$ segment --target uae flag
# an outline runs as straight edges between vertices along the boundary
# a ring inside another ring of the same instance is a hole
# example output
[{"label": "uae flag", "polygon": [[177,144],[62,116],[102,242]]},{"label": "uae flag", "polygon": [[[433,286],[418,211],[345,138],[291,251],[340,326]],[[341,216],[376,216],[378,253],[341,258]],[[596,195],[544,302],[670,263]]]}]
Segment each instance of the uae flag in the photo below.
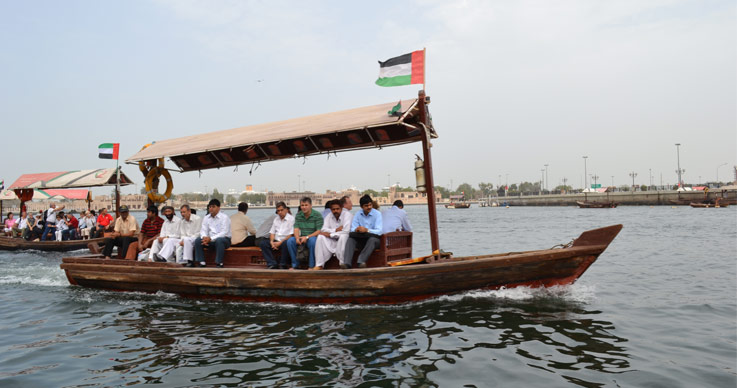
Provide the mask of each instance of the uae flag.
[{"label": "uae flag", "polygon": [[383,62],[379,61],[380,68],[379,77],[376,82],[377,85],[385,87],[409,85],[412,84],[424,84],[425,50],[419,50],[411,53],[389,59]]},{"label": "uae flag", "polygon": [[119,143],[104,143],[99,145],[99,158],[104,159],[112,159],[119,160]]}]

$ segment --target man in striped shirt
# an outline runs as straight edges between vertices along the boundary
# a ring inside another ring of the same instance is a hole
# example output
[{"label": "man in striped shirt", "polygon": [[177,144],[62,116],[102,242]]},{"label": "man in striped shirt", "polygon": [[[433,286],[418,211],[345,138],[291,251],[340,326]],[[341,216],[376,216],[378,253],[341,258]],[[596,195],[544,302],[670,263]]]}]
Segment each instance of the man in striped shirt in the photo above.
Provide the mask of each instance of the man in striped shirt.
[{"label": "man in striped shirt", "polygon": [[147,218],[143,221],[138,238],[138,252],[139,252],[152,247],[153,243],[159,236],[164,220],[158,216],[158,207],[152,205],[147,208]]}]

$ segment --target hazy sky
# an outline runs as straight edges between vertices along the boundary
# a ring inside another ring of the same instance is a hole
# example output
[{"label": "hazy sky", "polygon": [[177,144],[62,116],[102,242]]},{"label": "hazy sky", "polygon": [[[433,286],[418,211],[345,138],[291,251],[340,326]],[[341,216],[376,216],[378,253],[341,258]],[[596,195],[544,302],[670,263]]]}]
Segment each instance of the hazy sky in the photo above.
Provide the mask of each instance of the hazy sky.
[{"label": "hazy sky", "polygon": [[[433,148],[436,185],[488,182],[538,181],[546,163],[551,188],[565,178],[575,187],[581,187],[584,168],[583,155],[588,155],[588,172],[598,175],[603,184],[631,184],[630,172],[637,172],[636,184],[648,184],[651,169],[654,183],[676,183],[676,143],[681,143],[680,160],[686,182],[732,179],[732,166],[737,164],[737,20],[736,1],[441,1],[375,2],[311,1],[0,1],[0,121],[3,149],[0,176],[9,186],[20,174],[115,166],[111,161],[97,159],[97,146],[104,142],[120,142],[123,161],[148,142],[417,97],[418,85],[382,89],[375,85],[378,61],[427,47],[427,94],[433,99],[430,107],[439,136]],[[315,157],[264,164],[250,176],[248,166],[174,175],[175,192],[238,189],[252,183],[256,190],[297,190],[299,175],[306,189],[380,188],[390,182],[414,186],[413,158],[421,146],[415,144],[392,148],[344,153],[335,158]],[[140,185],[143,179],[136,166],[124,165],[124,171]]]}]

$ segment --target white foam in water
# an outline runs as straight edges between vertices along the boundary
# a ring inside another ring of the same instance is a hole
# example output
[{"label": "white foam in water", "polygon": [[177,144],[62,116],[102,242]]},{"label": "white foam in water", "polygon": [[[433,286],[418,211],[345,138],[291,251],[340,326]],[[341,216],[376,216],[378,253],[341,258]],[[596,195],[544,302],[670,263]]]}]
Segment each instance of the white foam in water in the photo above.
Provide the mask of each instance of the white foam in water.
[{"label": "white foam in water", "polygon": [[6,266],[0,278],[0,284],[22,284],[42,286],[49,286],[56,287],[69,285],[68,281],[63,271],[56,265],[39,264],[28,261],[25,265],[19,265],[16,263]]}]

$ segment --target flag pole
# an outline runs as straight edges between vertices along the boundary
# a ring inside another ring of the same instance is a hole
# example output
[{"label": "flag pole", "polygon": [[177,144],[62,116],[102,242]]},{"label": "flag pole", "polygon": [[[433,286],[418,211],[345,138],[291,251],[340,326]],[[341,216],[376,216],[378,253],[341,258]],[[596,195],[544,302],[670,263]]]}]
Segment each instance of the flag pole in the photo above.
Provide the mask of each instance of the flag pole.
[{"label": "flag pole", "polygon": [[116,221],[119,216],[120,198],[120,176],[119,163],[119,159],[116,159]]},{"label": "flag pole", "polygon": [[426,88],[426,59],[427,61],[426,53],[426,49],[427,48],[423,47],[423,90],[427,91]]}]

